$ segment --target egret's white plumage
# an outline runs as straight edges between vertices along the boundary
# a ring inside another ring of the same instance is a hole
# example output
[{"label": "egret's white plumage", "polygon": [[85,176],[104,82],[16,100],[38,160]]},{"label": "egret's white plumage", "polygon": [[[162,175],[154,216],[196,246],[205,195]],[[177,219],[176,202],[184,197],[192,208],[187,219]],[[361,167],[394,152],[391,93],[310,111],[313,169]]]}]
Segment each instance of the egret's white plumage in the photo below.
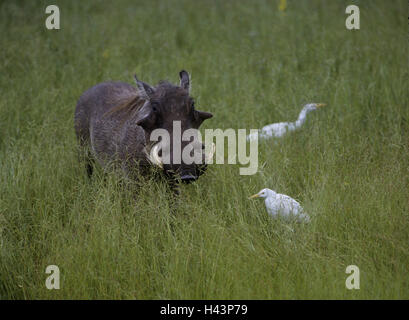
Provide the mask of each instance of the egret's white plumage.
[{"label": "egret's white plumage", "polygon": [[[269,138],[278,138],[282,136],[289,131],[293,131],[300,127],[305,123],[306,117],[308,113],[317,109],[326,105],[322,103],[309,103],[304,106],[299,115],[298,119],[294,122],[286,122],[274,123],[263,127],[258,133],[258,138],[264,139]],[[256,134],[251,134],[247,136],[247,140],[256,140]]]},{"label": "egret's white plumage", "polygon": [[300,222],[310,222],[310,217],[303,210],[301,206],[297,201],[286,195],[277,193],[271,189],[265,188],[258,193],[250,197],[250,199],[259,197],[261,198],[265,198],[265,203],[267,211],[272,217],[282,216],[287,219],[294,218]]}]

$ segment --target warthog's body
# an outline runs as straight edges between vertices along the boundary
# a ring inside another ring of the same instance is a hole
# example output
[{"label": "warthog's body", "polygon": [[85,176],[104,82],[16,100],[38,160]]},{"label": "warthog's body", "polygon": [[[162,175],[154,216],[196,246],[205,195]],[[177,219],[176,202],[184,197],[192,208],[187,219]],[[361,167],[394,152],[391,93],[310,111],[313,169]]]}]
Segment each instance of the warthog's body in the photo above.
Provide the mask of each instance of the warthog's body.
[{"label": "warthog's body", "polygon": [[[189,96],[190,82],[187,72],[183,71],[180,73],[181,79],[181,86],[175,86],[163,81],[156,87],[152,87],[136,79],[137,87],[122,82],[109,82],[101,83],[89,89],[83,93],[78,102],[75,112],[75,129],[80,145],[86,150],[88,175],[92,174],[91,158],[96,159],[104,168],[113,161],[120,164],[123,170],[128,174],[136,169],[143,174],[145,168],[152,164],[152,157],[150,151],[153,144],[149,140],[152,131],[159,128],[166,129],[172,137],[173,121],[180,120],[182,131],[192,128],[197,129],[204,120],[213,116],[208,113],[194,110],[193,99]],[[197,179],[200,174],[200,165],[195,163],[187,165],[183,163],[174,164],[171,157],[170,163],[166,164],[159,163],[168,176],[179,177],[183,180],[190,181]],[[182,148],[188,142],[181,141]],[[161,159],[157,154],[155,159]],[[172,149],[172,143],[168,146]],[[202,149],[201,143],[198,148]]]},{"label": "warthog's body", "polygon": [[137,89],[129,84],[117,82],[106,82],[97,85],[86,91],[80,98],[78,102],[75,114],[75,127],[77,136],[82,146],[90,149],[91,154],[102,166],[106,166],[109,161],[114,160],[121,160],[122,164],[131,159],[138,160],[141,165],[148,165],[149,163],[145,153],[146,138],[144,129],[138,125],[124,112],[109,113],[115,107],[125,103],[129,100],[137,97]]}]

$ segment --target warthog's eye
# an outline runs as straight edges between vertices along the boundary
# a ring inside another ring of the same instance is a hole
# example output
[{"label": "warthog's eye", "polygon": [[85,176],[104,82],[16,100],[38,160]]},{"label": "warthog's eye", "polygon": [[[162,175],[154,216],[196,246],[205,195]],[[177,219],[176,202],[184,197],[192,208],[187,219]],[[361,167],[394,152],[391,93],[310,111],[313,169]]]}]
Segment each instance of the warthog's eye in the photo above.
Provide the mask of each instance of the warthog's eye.
[{"label": "warthog's eye", "polygon": [[192,98],[190,101],[190,106],[192,114],[193,113],[195,113],[195,102]]},{"label": "warthog's eye", "polygon": [[197,121],[199,120],[199,116],[197,111],[195,109],[195,102],[193,99],[189,102],[191,103],[191,107],[190,111],[192,115],[194,120]]},{"label": "warthog's eye", "polygon": [[195,121],[199,121],[200,119],[199,118],[199,114],[195,109],[193,112],[193,116]]},{"label": "warthog's eye", "polygon": [[156,103],[151,103],[152,111],[155,113],[157,113],[159,109],[159,105]]}]

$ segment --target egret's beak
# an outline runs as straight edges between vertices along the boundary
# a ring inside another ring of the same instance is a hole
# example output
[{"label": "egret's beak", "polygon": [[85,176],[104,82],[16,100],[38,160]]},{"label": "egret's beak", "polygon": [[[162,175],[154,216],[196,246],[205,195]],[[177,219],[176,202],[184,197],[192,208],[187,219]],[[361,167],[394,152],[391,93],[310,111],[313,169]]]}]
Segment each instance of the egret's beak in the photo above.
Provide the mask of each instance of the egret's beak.
[{"label": "egret's beak", "polygon": [[249,199],[258,198],[259,196],[259,194],[255,194],[251,196],[247,199]]},{"label": "egret's beak", "polygon": [[327,105],[324,103],[318,103],[315,105],[316,107],[317,108],[325,107]]}]

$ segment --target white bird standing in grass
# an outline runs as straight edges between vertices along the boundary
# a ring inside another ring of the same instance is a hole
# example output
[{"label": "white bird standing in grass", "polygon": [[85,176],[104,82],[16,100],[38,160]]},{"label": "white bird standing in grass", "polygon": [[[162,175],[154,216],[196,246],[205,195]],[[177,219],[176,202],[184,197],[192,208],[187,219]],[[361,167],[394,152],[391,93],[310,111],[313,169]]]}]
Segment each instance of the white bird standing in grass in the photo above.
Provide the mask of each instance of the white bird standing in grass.
[{"label": "white bird standing in grass", "polygon": [[[325,106],[327,104],[321,103],[310,103],[305,105],[299,115],[298,119],[294,122],[286,122],[274,123],[263,127],[258,133],[258,138],[273,138],[273,137],[277,138],[281,137],[288,131],[293,131],[297,129],[303,125],[306,119],[307,114],[312,111],[317,110],[317,109]],[[247,140],[251,141],[256,139],[256,134],[250,134],[247,136]]]},{"label": "white bird standing in grass", "polygon": [[275,218],[279,215],[287,219],[295,218],[299,222],[310,222],[310,217],[303,210],[301,206],[297,201],[286,195],[277,193],[271,189],[265,188],[258,193],[249,197],[249,199],[258,198],[265,198],[265,203],[267,211],[271,216]]}]

